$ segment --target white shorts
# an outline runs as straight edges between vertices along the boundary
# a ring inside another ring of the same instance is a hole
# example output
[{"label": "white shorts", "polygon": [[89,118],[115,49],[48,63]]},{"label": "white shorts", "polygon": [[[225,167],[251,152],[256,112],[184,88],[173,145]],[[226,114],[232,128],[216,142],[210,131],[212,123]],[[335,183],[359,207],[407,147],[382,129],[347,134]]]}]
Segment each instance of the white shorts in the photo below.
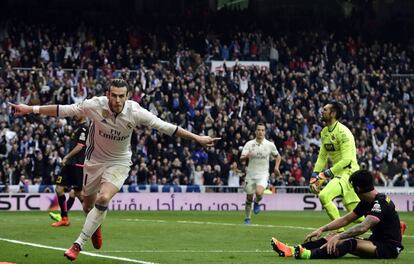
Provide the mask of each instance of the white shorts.
[{"label": "white shorts", "polygon": [[122,187],[126,179],[127,179],[130,167],[126,165],[114,164],[89,164],[85,163],[84,170],[84,178],[83,187],[84,195],[87,196],[98,193],[100,189],[101,184],[105,182],[111,183],[119,189]]},{"label": "white shorts", "polygon": [[245,183],[245,192],[248,194],[254,194],[256,191],[256,187],[259,185],[264,187],[265,188],[267,187],[268,183],[268,179],[266,178],[246,178]]}]

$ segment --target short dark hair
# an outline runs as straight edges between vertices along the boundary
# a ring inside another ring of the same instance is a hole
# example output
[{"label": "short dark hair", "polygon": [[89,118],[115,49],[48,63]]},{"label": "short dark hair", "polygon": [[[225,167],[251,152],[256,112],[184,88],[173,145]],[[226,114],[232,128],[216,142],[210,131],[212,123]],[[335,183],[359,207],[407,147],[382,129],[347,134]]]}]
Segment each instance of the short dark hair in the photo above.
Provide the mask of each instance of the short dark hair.
[{"label": "short dark hair", "polygon": [[258,126],[264,126],[266,129],[266,126],[264,122],[257,122],[255,128],[257,129]]},{"label": "short dark hair", "polygon": [[127,92],[130,92],[130,88],[128,82],[121,78],[115,78],[111,80],[110,79],[109,85],[107,90],[110,91],[111,86],[119,88],[125,87],[127,88]]},{"label": "short dark hair", "polygon": [[365,193],[374,190],[374,180],[373,176],[370,171],[366,170],[358,170],[351,175],[349,181],[353,187],[356,193]]},{"label": "short dark hair", "polygon": [[343,115],[343,106],[340,102],[336,101],[332,101],[328,103],[331,105],[332,112],[333,110],[336,114],[336,119],[340,119]]}]

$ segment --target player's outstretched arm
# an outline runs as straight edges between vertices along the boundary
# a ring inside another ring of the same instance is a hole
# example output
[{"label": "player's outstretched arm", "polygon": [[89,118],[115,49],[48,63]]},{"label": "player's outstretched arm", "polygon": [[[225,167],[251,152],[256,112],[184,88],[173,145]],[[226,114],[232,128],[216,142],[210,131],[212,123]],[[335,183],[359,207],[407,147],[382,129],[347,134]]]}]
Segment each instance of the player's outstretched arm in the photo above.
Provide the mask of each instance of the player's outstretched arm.
[{"label": "player's outstretched arm", "polygon": [[57,116],[58,114],[58,107],[57,105],[53,105],[37,106],[39,105],[33,106],[29,106],[25,104],[17,104],[9,103],[10,107],[14,110],[14,115],[17,116],[22,116],[33,113],[37,114],[41,114],[49,116]]},{"label": "player's outstretched arm", "polygon": [[217,138],[213,138],[209,136],[203,136],[197,135],[193,133],[182,128],[178,127],[178,129],[176,133],[176,136],[187,139],[189,139],[193,140],[197,142],[205,148],[213,146],[215,142],[221,139],[222,138],[215,137]]}]

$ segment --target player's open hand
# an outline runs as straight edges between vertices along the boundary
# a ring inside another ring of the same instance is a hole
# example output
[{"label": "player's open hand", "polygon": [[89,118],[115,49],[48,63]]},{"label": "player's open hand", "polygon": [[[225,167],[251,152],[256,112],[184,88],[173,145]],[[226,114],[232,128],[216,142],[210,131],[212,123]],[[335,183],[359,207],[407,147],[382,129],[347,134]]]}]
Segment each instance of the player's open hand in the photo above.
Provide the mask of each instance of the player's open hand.
[{"label": "player's open hand", "polygon": [[340,238],[338,234],[327,238],[327,243],[322,246],[321,249],[325,247],[327,248],[327,253],[330,255],[335,254],[337,245],[340,240]]},{"label": "player's open hand", "polygon": [[32,113],[33,112],[33,108],[34,107],[23,104],[17,104],[9,103],[9,104],[14,111],[14,115],[17,116],[21,116]]},{"label": "player's open hand", "polygon": [[316,239],[320,238],[320,236],[321,236],[323,232],[322,229],[319,228],[310,233],[305,237],[305,242],[308,242],[313,240]]},{"label": "player's open hand", "polygon": [[213,138],[209,136],[198,136],[197,138],[197,142],[205,148],[210,147],[212,147],[215,143],[217,141],[222,139],[220,138]]}]

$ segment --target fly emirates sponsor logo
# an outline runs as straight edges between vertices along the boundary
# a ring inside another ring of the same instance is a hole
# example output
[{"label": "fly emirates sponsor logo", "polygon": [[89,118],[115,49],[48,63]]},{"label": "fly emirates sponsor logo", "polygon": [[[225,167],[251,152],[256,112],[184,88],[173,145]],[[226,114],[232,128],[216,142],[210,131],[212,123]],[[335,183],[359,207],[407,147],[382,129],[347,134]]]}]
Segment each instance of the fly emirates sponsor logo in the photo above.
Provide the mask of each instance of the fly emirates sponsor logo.
[{"label": "fly emirates sponsor logo", "polygon": [[114,129],[110,129],[110,131],[111,132],[107,133],[101,130],[99,130],[99,135],[104,138],[106,139],[118,141],[122,141],[128,138],[130,136],[126,135],[121,135],[121,132]]}]

